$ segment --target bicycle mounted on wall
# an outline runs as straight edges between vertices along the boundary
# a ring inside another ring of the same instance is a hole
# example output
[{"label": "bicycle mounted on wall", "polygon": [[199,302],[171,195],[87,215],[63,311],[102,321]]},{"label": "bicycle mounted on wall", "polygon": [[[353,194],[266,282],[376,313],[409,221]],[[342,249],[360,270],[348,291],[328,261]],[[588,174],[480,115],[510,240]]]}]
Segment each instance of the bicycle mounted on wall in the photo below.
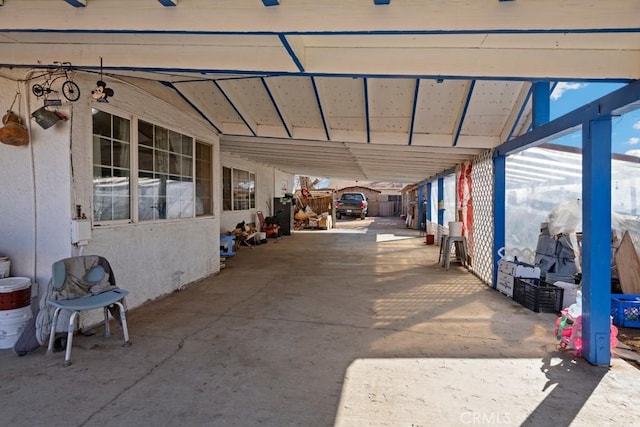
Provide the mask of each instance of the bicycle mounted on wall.
[{"label": "bicycle mounted on wall", "polygon": [[62,94],[68,101],[75,102],[80,98],[80,89],[70,76],[70,72],[73,70],[70,62],[54,62],[56,67],[34,78],[45,77],[45,81],[41,84],[37,83],[32,85],[32,92],[37,98],[44,97],[45,105],[60,105],[60,102],[48,102],[48,98],[50,94],[55,93],[59,92],[53,88],[56,81],[64,78],[61,88]]}]

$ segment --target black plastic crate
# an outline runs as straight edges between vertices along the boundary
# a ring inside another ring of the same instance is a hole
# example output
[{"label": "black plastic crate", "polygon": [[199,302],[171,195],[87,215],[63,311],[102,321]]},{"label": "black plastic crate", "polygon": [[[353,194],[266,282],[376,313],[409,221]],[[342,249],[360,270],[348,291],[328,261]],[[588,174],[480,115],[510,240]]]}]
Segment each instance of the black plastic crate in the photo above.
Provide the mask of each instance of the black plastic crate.
[{"label": "black plastic crate", "polygon": [[530,279],[514,278],[513,299],[517,302],[529,309],[535,312],[554,313],[560,312],[562,308],[564,289],[545,282],[539,279]]}]

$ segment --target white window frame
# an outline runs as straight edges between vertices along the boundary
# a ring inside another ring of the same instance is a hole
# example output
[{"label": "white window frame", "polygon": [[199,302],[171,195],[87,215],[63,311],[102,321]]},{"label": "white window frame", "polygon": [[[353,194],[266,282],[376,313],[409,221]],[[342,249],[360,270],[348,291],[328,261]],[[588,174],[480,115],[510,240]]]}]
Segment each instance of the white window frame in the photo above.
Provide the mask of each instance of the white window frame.
[{"label": "white window frame", "polygon": [[[214,144],[204,139],[139,115],[133,114],[103,104],[97,105],[93,103],[90,108],[130,121],[130,170],[130,192],[129,209],[130,219],[93,221],[96,226],[114,226],[130,224],[158,224],[167,222],[197,220],[204,218],[215,218],[215,155]],[[139,155],[138,126],[139,120],[189,137],[192,141],[191,178],[193,202],[194,206],[192,215],[188,217],[170,218],[163,218],[139,221]],[[212,210],[211,214],[197,215],[196,178],[196,154],[196,143],[211,145],[210,173],[212,178],[211,192]],[[92,148],[91,153],[91,178],[93,182],[93,124],[91,123]],[[91,199],[92,213],[94,204],[92,188]]]}]

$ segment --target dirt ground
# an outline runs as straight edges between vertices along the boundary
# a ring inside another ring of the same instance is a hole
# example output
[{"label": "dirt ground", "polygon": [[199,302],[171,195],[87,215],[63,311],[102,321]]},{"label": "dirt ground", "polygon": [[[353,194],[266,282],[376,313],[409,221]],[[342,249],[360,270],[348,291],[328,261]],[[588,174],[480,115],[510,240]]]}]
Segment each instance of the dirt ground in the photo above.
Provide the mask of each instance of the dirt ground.
[{"label": "dirt ground", "polygon": [[640,353],[640,328],[630,328],[618,327],[618,339],[629,347],[633,348],[636,352]]}]

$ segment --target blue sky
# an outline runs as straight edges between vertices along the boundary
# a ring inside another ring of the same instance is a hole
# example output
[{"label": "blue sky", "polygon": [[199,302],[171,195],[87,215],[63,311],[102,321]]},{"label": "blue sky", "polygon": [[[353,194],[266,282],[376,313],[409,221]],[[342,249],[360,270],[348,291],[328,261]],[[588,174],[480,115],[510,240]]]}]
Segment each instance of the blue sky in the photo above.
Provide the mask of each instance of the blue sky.
[{"label": "blue sky", "polygon": [[[581,106],[605,95],[623,86],[621,83],[575,83],[561,82],[555,88],[551,96],[550,113],[552,119],[559,117]],[[612,119],[612,152],[631,155],[640,157],[640,109]],[[574,146],[581,146],[581,134],[578,132],[559,139],[553,142]]]}]

